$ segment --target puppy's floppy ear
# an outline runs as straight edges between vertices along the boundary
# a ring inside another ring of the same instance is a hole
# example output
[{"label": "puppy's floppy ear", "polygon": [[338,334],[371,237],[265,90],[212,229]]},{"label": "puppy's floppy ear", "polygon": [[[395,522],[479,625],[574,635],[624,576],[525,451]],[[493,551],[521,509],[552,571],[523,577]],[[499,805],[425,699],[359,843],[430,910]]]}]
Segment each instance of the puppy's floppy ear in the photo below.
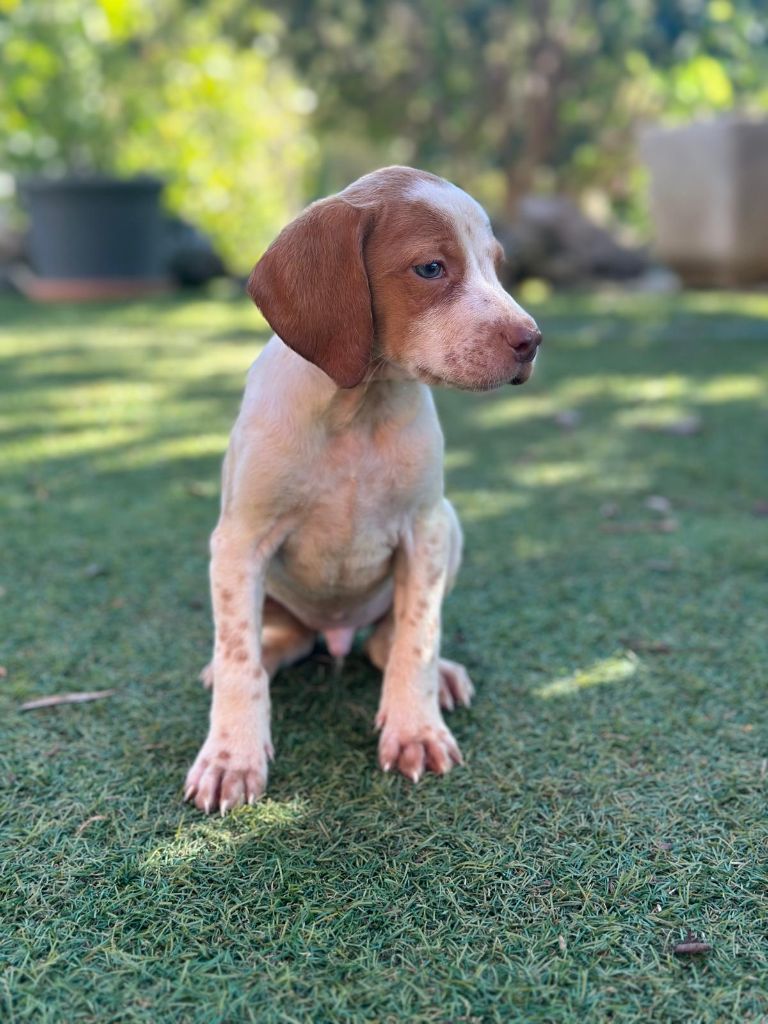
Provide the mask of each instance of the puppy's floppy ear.
[{"label": "puppy's floppy ear", "polygon": [[357,208],[335,196],[314,204],[282,231],[253,269],[246,289],[277,335],[296,352],[319,367],[342,388],[354,387],[362,381],[372,357],[374,330],[371,295],[363,255],[364,240],[371,215],[371,210]]}]

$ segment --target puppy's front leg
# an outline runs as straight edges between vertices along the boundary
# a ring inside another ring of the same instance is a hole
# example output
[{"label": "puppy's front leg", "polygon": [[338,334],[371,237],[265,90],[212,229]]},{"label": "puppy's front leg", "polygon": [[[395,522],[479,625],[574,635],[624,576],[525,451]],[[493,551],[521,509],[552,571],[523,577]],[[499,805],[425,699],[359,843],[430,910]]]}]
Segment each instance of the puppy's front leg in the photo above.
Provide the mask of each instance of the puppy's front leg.
[{"label": "puppy's front leg", "polygon": [[193,799],[199,809],[209,813],[219,807],[222,813],[246,801],[251,803],[261,796],[266,786],[269,760],[273,755],[270,726],[269,680],[261,659],[261,634],[266,566],[279,543],[274,534],[260,537],[248,526],[223,515],[211,538],[210,580],[215,632],[213,664],[214,685],[208,736],[186,778],[185,800]]},{"label": "puppy's front leg", "polygon": [[448,772],[453,764],[461,762],[461,755],[455,740],[443,721],[439,705],[439,659],[441,606],[446,587],[449,567],[452,521],[445,503],[440,504],[417,519],[399,549],[395,565],[394,636],[384,675],[382,694],[375,725],[382,730],[379,745],[379,761],[385,772],[394,767],[416,783],[426,769],[441,774]]}]

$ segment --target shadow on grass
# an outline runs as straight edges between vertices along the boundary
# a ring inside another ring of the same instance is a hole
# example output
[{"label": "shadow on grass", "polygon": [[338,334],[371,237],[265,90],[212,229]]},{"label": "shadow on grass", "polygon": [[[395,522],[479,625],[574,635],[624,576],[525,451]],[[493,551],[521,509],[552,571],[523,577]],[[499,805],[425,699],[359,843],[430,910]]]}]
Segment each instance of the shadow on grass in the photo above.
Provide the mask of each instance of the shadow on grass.
[{"label": "shadow on grass", "polygon": [[[506,697],[583,699],[598,684],[629,680],[622,672],[633,663],[617,641],[681,630],[674,602],[683,602],[694,578],[709,571],[723,538],[713,517],[738,515],[741,534],[730,546],[732,564],[748,567],[760,523],[747,517],[764,492],[755,470],[763,453],[761,433],[742,429],[759,420],[765,409],[766,321],[762,318],[667,313],[660,317],[542,316],[547,344],[532,384],[484,396],[440,392],[438,400],[448,439],[448,489],[466,526],[467,553],[457,592],[446,604],[445,648]],[[26,426],[16,427],[10,415],[0,425],[17,445],[2,484],[8,508],[10,562],[22,573],[29,549],[36,552],[27,587],[19,587],[19,615],[28,619],[29,644],[46,635],[69,603],[65,620],[75,634],[89,620],[93,643],[105,645],[100,659],[65,641],[66,657],[51,660],[95,675],[106,666],[120,677],[133,636],[143,635],[144,679],[129,684],[140,689],[164,673],[189,687],[207,656],[206,546],[215,521],[220,464],[254,342],[252,331],[236,326],[190,328],[190,312],[169,302],[124,316],[122,308],[86,312],[82,322],[71,309],[54,313],[38,350],[34,345],[41,312],[18,309],[19,343],[4,350],[2,388]],[[284,672],[275,684],[275,715],[289,749],[312,751],[303,734],[306,720],[324,732],[317,754],[347,742],[368,760],[375,748],[370,729],[379,676],[359,659],[342,685],[326,681],[322,664]],[[637,427],[645,416],[652,427],[658,412],[700,417],[701,432],[684,438]],[[7,660],[35,694],[60,686],[56,674],[28,672],[11,646]],[[666,535],[642,502],[652,494],[666,497],[677,522]],[[189,732],[189,755],[202,732],[207,695],[193,690],[189,699],[197,724]],[[572,430],[558,426],[555,416],[564,408],[582,414]],[[164,630],[187,632],[189,644],[164,640]],[[67,331],[85,331],[82,344],[67,342]],[[608,501],[619,508],[607,523],[602,508]],[[202,605],[188,629],[189,601]],[[340,698],[347,723],[331,710]],[[122,598],[132,613],[108,606]],[[86,580],[84,570],[95,565],[100,575]],[[74,409],[67,398],[70,384],[78,396]],[[101,328],[111,331],[106,347],[100,345]],[[724,362],[723,344],[738,340]],[[45,370],[48,354],[58,368]]]}]

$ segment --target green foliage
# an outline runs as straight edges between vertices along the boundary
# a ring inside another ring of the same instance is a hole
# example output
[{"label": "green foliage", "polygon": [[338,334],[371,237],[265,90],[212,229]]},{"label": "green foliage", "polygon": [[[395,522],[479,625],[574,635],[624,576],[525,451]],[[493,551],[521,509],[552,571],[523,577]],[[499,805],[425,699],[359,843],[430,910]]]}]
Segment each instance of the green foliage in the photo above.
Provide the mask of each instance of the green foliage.
[{"label": "green foliage", "polygon": [[608,198],[617,212],[635,215],[643,183],[637,171],[634,138],[638,121],[687,117],[733,109],[768,111],[768,51],[763,0],[418,0],[258,0],[0,0],[0,60],[4,72],[0,101],[0,169],[23,173],[82,170],[159,172],[167,178],[172,207],[211,231],[234,267],[244,270],[307,194],[326,194],[382,162],[412,162],[463,182],[497,215],[510,215],[524,192],[556,189]]},{"label": "green foliage", "polygon": [[[223,818],[205,818],[182,802],[182,781],[206,729],[210,697],[195,678],[211,649],[206,540],[217,516],[220,463],[248,366],[264,336],[251,304],[165,301],[107,308],[42,308],[0,300],[0,537],[0,818],[0,1019],[8,1024],[305,1024],[603,1024],[756,1024],[768,1015],[767,733],[766,522],[765,436],[767,295],[551,300],[535,311],[547,341],[532,382],[488,395],[436,393],[447,438],[448,491],[464,520],[467,555],[445,615],[444,652],[468,664],[479,690],[473,708],[449,719],[468,763],[444,779],[427,778],[417,787],[377,770],[372,723],[381,681],[358,651],[338,675],[319,657],[280,673],[273,686],[275,762],[267,800]],[[20,702],[56,692],[116,689],[109,700],[21,714]],[[690,929],[713,945],[711,954],[686,961],[671,951]],[[689,436],[650,429],[694,414],[702,430]],[[646,504],[649,495],[668,499],[676,530]],[[554,419],[564,409],[581,414],[570,430]]]},{"label": "green foliage", "polygon": [[[244,47],[228,36],[225,24],[229,11],[227,1],[190,7],[184,0],[59,0],[53,5],[46,0],[5,1],[5,14],[0,16],[0,52],[5,88],[0,95],[0,165],[18,173],[114,173],[155,172],[168,181],[167,198],[172,208],[210,232],[232,268],[245,270],[303,198],[303,177],[313,153],[313,143],[305,128],[306,116],[312,97],[286,65],[263,47]],[[253,36],[267,37],[275,18],[254,6],[243,23]]]},{"label": "green foliage", "polygon": [[496,211],[512,211],[520,195],[532,189],[603,190],[619,205],[636,194],[634,132],[639,119],[702,114],[738,106],[768,110],[768,52],[763,0],[471,0],[420,0],[409,5],[389,0],[324,0],[309,5],[302,0],[281,0],[272,6],[286,18],[285,50],[294,56],[319,98],[316,121],[320,131],[369,140],[372,163],[390,154],[461,179]]}]

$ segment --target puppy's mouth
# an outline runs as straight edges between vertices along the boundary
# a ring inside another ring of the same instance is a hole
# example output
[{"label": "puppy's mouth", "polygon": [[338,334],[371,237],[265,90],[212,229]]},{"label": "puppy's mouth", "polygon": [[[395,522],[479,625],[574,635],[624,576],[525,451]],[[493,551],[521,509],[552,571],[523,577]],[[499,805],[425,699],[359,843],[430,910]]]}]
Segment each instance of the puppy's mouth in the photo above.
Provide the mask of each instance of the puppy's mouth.
[{"label": "puppy's mouth", "polygon": [[416,379],[430,386],[441,387],[473,392],[483,392],[495,390],[509,384],[516,386],[521,385],[528,381],[533,373],[536,355],[528,359],[518,361],[512,378],[505,376],[491,376],[473,379],[459,378],[438,375],[421,364],[417,364],[415,368]]},{"label": "puppy's mouth", "polygon": [[439,376],[419,366],[417,373],[417,379],[423,383],[435,387],[443,387],[455,390],[474,392],[483,392],[495,390],[507,383],[507,379],[494,379],[470,381]]},{"label": "puppy's mouth", "polygon": [[516,386],[524,384],[529,380],[533,373],[536,355],[529,359],[519,362],[514,375],[509,382],[511,385]]}]

